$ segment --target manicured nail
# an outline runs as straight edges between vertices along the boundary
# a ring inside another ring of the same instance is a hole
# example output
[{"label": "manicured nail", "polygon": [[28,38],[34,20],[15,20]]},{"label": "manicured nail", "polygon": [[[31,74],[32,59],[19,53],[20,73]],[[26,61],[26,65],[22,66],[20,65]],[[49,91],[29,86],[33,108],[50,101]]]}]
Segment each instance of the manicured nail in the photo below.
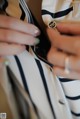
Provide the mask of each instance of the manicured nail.
[{"label": "manicured nail", "polygon": [[40,40],[37,38],[36,37],[34,45],[36,45],[40,43]]},{"label": "manicured nail", "polygon": [[39,35],[40,34],[40,30],[38,29],[37,29],[34,31],[35,35]]},{"label": "manicured nail", "polygon": [[5,58],[4,63],[7,67],[9,65],[9,61],[10,60],[6,59]]},{"label": "manicured nail", "polygon": [[0,69],[3,65],[8,66],[9,64],[9,63],[8,59],[0,58]]}]

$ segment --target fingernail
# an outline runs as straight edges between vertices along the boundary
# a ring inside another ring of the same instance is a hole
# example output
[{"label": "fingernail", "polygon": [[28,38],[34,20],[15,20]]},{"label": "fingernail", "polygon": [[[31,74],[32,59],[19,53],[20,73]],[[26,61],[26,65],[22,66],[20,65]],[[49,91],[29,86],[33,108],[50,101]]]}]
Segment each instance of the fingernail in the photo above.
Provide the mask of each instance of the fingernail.
[{"label": "fingernail", "polygon": [[9,61],[10,60],[6,59],[5,58],[4,63],[7,67],[9,65]]},{"label": "fingernail", "polygon": [[40,30],[38,29],[37,29],[34,31],[35,35],[39,35],[40,34]]},{"label": "fingernail", "polygon": [[8,59],[0,58],[0,69],[3,65],[8,66],[9,64],[9,63]]},{"label": "fingernail", "polygon": [[34,45],[36,45],[40,43],[40,40],[37,38],[36,37]]}]

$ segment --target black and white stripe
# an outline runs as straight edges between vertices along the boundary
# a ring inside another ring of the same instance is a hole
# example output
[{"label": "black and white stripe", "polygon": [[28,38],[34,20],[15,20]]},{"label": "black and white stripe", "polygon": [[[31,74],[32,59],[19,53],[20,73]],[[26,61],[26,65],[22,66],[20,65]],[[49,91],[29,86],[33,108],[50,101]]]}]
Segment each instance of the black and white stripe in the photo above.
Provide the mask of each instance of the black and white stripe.
[{"label": "black and white stripe", "polygon": [[70,106],[71,113],[74,117],[74,119],[78,118],[76,117],[80,118],[80,105],[79,107],[80,101],[80,91],[79,86],[80,88],[80,82],[77,80],[72,80],[64,78],[62,80],[60,77],[60,81],[62,85],[64,92],[65,92],[65,96]]},{"label": "black and white stripe", "polygon": [[[56,78],[54,79],[52,72],[50,70],[50,65],[47,64],[36,56],[30,50],[30,54],[27,50],[22,53],[22,54],[15,56],[11,56],[7,58],[10,60],[10,64],[9,65],[10,67],[13,71],[17,78],[19,78],[19,79],[22,84],[22,85],[28,94],[32,103],[37,116],[40,119],[64,119],[65,116],[65,119],[76,119],[76,117],[79,117],[80,111],[76,112],[76,108],[72,109],[71,104],[73,105],[75,106],[77,103],[74,105],[74,103],[74,102],[72,104],[72,101],[80,101],[79,100],[80,91],[75,87],[75,83],[73,82],[76,82],[76,86],[77,86],[77,81],[73,81],[66,79],[66,82],[65,79],[60,79],[59,85],[56,85],[55,81],[53,80],[58,80]],[[33,19],[31,14],[24,0],[20,0],[20,8],[22,12],[21,11],[21,16],[18,17],[22,20],[25,20],[25,16],[28,21],[29,22],[33,23]],[[59,103],[59,98],[63,98],[64,103],[64,105],[63,105]],[[55,90],[54,85],[56,86],[59,86],[60,84],[60,89],[62,92],[61,91],[60,93],[58,89]],[[58,106],[60,107],[56,109],[59,111],[56,111],[54,107]],[[57,92],[57,94],[56,93],[55,96],[53,92]],[[5,11],[7,6],[8,8],[8,3],[5,8]],[[63,93],[65,93],[65,96],[61,94]],[[67,104],[64,100],[67,100]],[[74,116],[74,118],[72,118],[72,116],[73,114]],[[53,86],[52,79],[54,83],[54,84]],[[68,102],[70,105],[70,107],[69,108]],[[79,81],[78,83],[78,87],[79,87]],[[66,85],[69,84],[70,82],[70,85]],[[59,96],[58,97],[57,99],[57,95]],[[61,82],[61,86],[60,83],[60,81]],[[69,88],[70,90],[70,91],[68,90]],[[42,114],[44,115],[39,115]],[[74,90],[74,94],[73,92]],[[56,103],[55,101],[56,99]],[[8,1],[9,3],[9,0]],[[63,80],[65,81],[62,81]],[[60,97],[61,96],[63,97]],[[68,112],[70,113],[67,113]],[[71,114],[72,112],[72,115]]]},{"label": "black and white stripe", "polygon": [[[49,0],[47,3],[47,0],[43,0],[42,3],[42,17],[45,24],[48,25],[51,20],[54,20],[59,22],[62,21],[69,20],[74,21],[72,20],[79,21],[80,21],[80,16],[79,9],[80,1],[74,0],[73,2],[73,4],[71,0],[66,1],[68,0],[63,1],[65,0]],[[61,83],[63,90],[65,94],[66,99],[68,102],[70,107],[71,113],[73,117],[73,119],[80,119],[80,81],[73,79],[59,78],[59,80]]]},{"label": "black and white stripe", "polygon": [[53,19],[65,16],[69,14],[73,9],[73,7],[69,7],[71,8],[65,9],[65,10],[54,13],[44,9],[42,9],[42,15],[48,15],[49,14]]}]

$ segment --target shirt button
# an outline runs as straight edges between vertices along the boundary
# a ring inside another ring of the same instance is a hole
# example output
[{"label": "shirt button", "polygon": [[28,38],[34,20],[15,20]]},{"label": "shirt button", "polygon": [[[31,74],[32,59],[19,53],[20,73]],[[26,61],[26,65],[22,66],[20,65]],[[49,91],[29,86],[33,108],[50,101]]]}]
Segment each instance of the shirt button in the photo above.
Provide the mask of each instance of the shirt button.
[{"label": "shirt button", "polygon": [[60,104],[65,105],[64,101],[60,99],[59,102]]},{"label": "shirt button", "polygon": [[49,29],[50,28],[56,28],[56,23],[54,20],[52,21],[48,24]]}]

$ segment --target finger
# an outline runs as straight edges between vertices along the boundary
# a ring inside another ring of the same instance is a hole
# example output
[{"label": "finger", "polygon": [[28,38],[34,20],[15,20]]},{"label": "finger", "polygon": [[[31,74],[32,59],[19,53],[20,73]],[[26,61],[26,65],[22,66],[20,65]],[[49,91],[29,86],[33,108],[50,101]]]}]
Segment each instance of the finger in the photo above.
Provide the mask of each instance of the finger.
[{"label": "finger", "polygon": [[4,42],[13,43],[21,44],[28,45],[34,45],[38,43],[40,41],[31,35],[20,32],[12,30],[2,29],[0,29],[0,41]]},{"label": "finger", "polygon": [[[68,66],[69,64],[68,68],[72,71],[79,72],[80,74],[80,57],[74,56],[70,56],[67,58],[69,58],[69,62]],[[64,67],[65,69],[65,66]]]},{"label": "finger", "polygon": [[4,61],[4,58],[0,57],[0,68],[1,68]]},{"label": "finger", "polygon": [[80,55],[80,36],[71,36],[65,35],[61,35],[56,31],[53,29],[48,28],[47,31],[48,35],[52,45],[57,48],[62,50],[66,52],[78,55]]},{"label": "finger", "polygon": [[4,59],[1,57],[0,58],[0,63],[2,63]]},{"label": "finger", "polygon": [[4,67],[2,66],[4,65],[8,66],[9,62],[8,59],[4,58],[5,57],[0,57],[0,68]]},{"label": "finger", "polygon": [[22,21],[12,17],[1,15],[0,16],[0,27],[3,28],[11,29],[15,30],[26,33],[30,34],[34,36],[36,36],[40,34],[40,30],[35,26],[33,25]]},{"label": "finger", "polygon": [[1,43],[0,44],[0,55],[1,57],[9,55],[15,55],[20,53],[24,51],[26,48],[25,46],[13,44]]},{"label": "finger", "polygon": [[75,71],[80,72],[80,56],[72,55],[68,55],[65,53],[60,51],[55,48],[51,48],[49,52],[48,53],[47,58],[49,62],[55,66],[57,66],[65,68],[65,61],[67,57],[69,58],[69,62],[68,67],[71,71]]},{"label": "finger", "polygon": [[59,32],[67,34],[80,35],[80,22],[59,22],[61,23],[57,23],[57,28],[59,31]]},{"label": "finger", "polygon": [[63,52],[58,51],[56,48],[51,47],[51,48],[48,53],[47,58],[49,62],[55,66],[57,66],[64,67],[65,63],[65,59],[67,56],[68,55]]},{"label": "finger", "polygon": [[68,74],[66,73],[64,68],[56,67],[54,67],[53,69],[54,75],[55,73],[58,77],[62,77],[70,79],[75,79],[80,80],[80,72],[70,71],[70,73]]}]

